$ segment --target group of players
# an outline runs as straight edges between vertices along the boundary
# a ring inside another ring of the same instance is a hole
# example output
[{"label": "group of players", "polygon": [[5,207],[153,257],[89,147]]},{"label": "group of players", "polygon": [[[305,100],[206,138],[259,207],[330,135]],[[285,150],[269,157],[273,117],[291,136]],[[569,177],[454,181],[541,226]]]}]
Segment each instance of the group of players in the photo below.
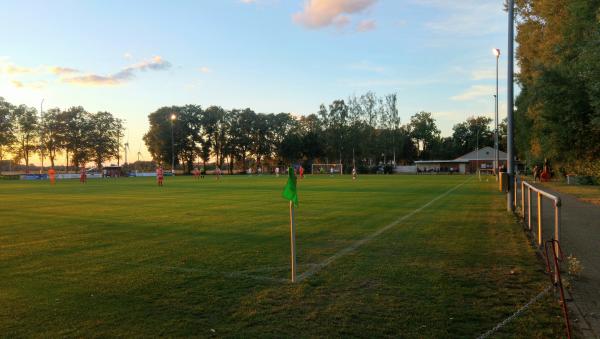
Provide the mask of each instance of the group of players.
[{"label": "group of players", "polygon": [[[163,186],[164,178],[164,170],[161,165],[156,168],[156,174],[157,182],[158,186]],[[197,180],[204,177],[205,173],[206,173],[204,169],[200,170],[196,167],[192,172],[193,176]],[[48,176],[51,184],[54,185],[56,181],[56,172],[53,167],[48,170]],[[80,172],[80,183],[84,184],[87,183],[87,172],[85,167],[81,167]],[[295,168],[295,173],[300,179],[304,179],[304,169],[301,165]],[[215,167],[215,174],[216,180],[220,180],[222,173],[221,169],[219,167]],[[352,177],[354,181],[357,177],[357,172],[355,167],[352,171]],[[278,166],[275,170],[275,175],[279,178],[280,170]],[[331,170],[333,176],[333,167]]]}]

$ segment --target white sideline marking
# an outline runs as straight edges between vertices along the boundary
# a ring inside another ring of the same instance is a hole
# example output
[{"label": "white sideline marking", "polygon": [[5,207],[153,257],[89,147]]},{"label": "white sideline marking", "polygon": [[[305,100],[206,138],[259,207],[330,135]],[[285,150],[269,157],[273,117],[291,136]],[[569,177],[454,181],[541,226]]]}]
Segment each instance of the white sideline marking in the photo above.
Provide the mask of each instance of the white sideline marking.
[{"label": "white sideline marking", "polygon": [[379,229],[373,233],[345,248],[344,248],[322,262],[304,272],[297,277],[298,282],[302,281],[319,272],[320,270],[329,265],[336,260],[346,255],[390,229],[406,219],[411,217],[429,206],[438,200],[446,196],[471,180],[472,179],[468,179],[463,182],[443,193],[417,209],[399,218],[387,225]]}]

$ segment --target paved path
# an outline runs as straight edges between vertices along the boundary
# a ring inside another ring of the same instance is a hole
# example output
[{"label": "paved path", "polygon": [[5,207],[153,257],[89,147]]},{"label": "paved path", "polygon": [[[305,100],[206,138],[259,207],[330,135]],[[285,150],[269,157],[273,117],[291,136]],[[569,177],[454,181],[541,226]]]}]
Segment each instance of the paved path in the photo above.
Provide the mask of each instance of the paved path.
[{"label": "paved path", "polygon": [[[580,201],[573,196],[555,191],[543,186],[544,190],[560,197],[562,202],[562,229],[560,233],[561,246],[565,255],[572,254],[581,261],[584,267],[580,278],[572,283],[571,293],[573,298],[573,303],[569,303],[570,308],[576,307],[584,319],[578,319],[579,325],[585,337],[600,338],[600,206]],[[543,226],[542,233],[544,239],[551,239],[554,233],[554,212],[553,203],[548,199],[543,199],[542,205],[543,211]],[[536,196],[532,193],[532,216],[537,214]],[[537,229],[537,221],[532,217],[533,230]],[[521,197],[519,190],[518,194],[519,206]]]}]

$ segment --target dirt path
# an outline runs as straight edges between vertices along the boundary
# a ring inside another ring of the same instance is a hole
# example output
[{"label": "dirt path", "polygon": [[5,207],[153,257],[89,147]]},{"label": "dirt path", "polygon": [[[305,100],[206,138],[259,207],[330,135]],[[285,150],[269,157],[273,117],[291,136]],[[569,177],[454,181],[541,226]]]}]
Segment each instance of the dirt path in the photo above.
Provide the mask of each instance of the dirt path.
[{"label": "dirt path", "polygon": [[[561,246],[566,257],[572,254],[581,261],[584,267],[580,278],[573,281],[571,291],[573,302],[568,304],[570,308],[576,308],[584,319],[578,319],[578,326],[586,337],[600,338],[600,207],[592,204],[580,201],[576,197],[558,192],[547,187],[541,187],[546,191],[560,197],[562,202],[562,229],[560,233]],[[551,239],[554,233],[554,212],[553,203],[548,199],[543,199],[542,205],[543,211],[543,228],[542,233],[544,239]],[[537,206],[535,193],[532,197],[532,217],[537,214],[536,210]],[[538,225],[533,217],[532,223],[535,230]],[[518,199],[522,199],[519,191]]]}]

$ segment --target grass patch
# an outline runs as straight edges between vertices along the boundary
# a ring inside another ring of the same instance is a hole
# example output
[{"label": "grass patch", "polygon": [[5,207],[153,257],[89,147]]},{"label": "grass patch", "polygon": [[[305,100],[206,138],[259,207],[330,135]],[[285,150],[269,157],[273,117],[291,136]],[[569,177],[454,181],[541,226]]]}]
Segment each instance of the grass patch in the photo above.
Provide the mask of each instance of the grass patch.
[{"label": "grass patch", "polygon": [[551,182],[546,182],[542,184],[545,185],[555,190],[563,193],[572,195],[578,198],[579,200],[597,205],[600,205],[600,186],[594,185],[569,185],[565,182],[560,182],[555,181]]},{"label": "grass patch", "polygon": [[[244,336],[248,337],[345,336],[473,337],[483,333],[518,309],[549,284],[523,232],[504,208],[504,196],[498,193],[494,183],[481,182],[464,176],[362,176],[355,182],[348,177],[309,177],[299,182],[300,207],[297,211],[298,264],[300,274],[392,222],[434,200],[429,206],[297,284],[282,282],[289,277],[289,239],[287,203],[280,197],[286,178],[264,177],[225,177],[219,182],[209,177],[198,182],[186,177],[166,178],[165,186],[159,189],[151,178],[91,180],[84,186],[75,181],[61,181],[53,187],[44,182],[7,181],[0,183],[0,272],[0,332],[8,336]],[[543,337],[562,335],[561,313],[553,297],[548,297],[500,332],[506,336]]]}]

